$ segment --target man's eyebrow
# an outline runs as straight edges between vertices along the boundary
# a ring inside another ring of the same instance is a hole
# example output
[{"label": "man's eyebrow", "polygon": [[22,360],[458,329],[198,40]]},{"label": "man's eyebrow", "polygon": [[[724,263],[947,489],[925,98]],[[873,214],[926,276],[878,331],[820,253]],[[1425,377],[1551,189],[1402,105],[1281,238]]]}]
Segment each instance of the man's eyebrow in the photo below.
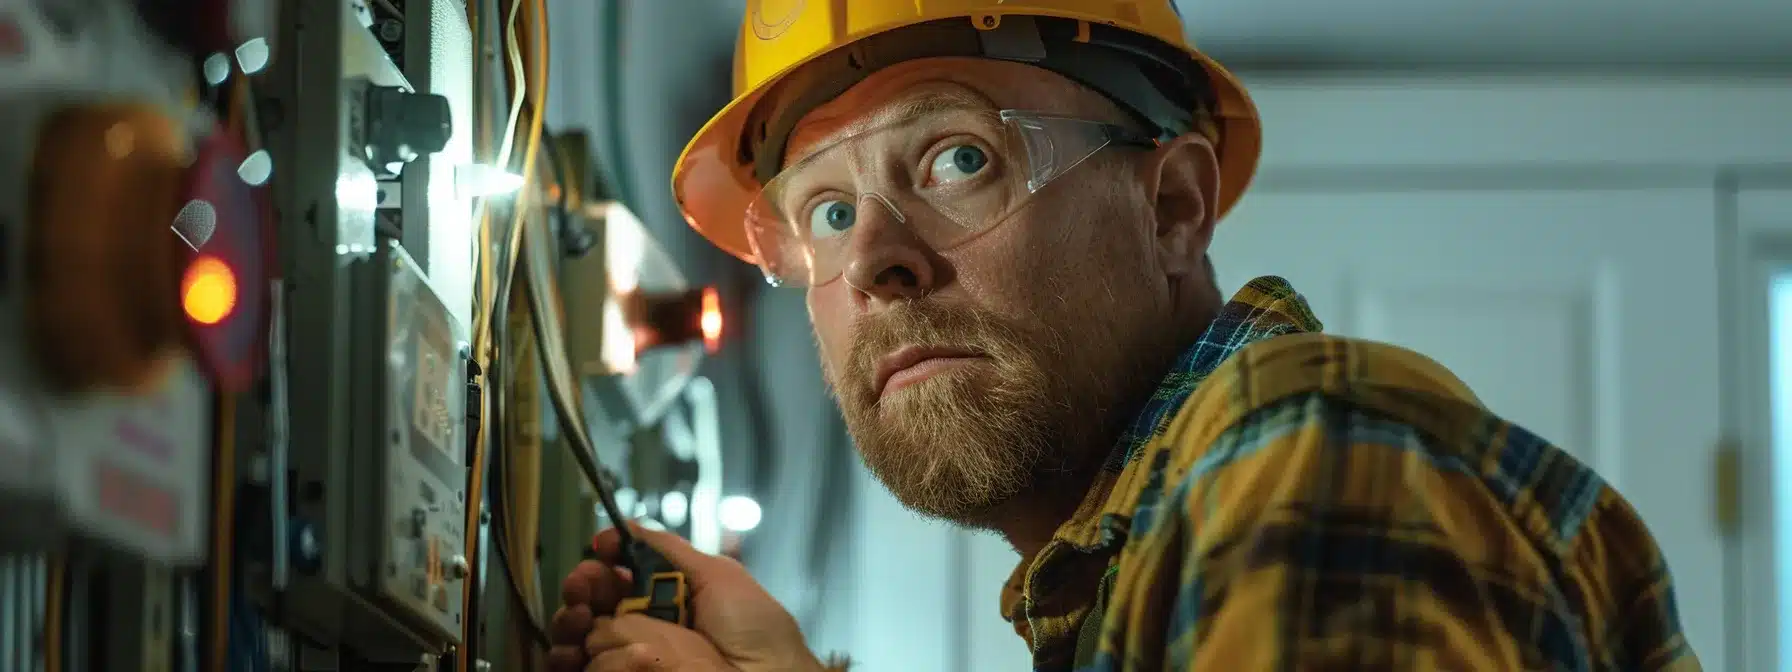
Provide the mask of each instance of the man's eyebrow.
[{"label": "man's eyebrow", "polygon": [[891,125],[904,123],[920,118],[947,111],[971,109],[973,110],[994,108],[988,100],[965,91],[954,89],[930,92],[917,97],[899,101],[888,106],[877,116],[878,125]]},{"label": "man's eyebrow", "polygon": [[[953,87],[899,100],[879,107],[863,118],[846,125],[827,135],[832,138],[850,137],[871,129],[899,125],[942,112],[961,110],[993,110],[994,106],[989,100],[970,91]],[[826,124],[825,117],[817,121]]]},{"label": "man's eyebrow", "polygon": [[[801,144],[806,145],[801,152],[790,151],[797,143],[787,144],[785,165],[801,161],[816,149],[829,146],[838,141],[875,129],[900,125],[942,112],[970,110],[994,111],[996,107],[991,100],[969,89],[953,86],[896,101],[877,108],[872,114]],[[791,135],[792,139],[808,136],[804,127],[816,124],[827,125],[827,116],[796,126]]]}]

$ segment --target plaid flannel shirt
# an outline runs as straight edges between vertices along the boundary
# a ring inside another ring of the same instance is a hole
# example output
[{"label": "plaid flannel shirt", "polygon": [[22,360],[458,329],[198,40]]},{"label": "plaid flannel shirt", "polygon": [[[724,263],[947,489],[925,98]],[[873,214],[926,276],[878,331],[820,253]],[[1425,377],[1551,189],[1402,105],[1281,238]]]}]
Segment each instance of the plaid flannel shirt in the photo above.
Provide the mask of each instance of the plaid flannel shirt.
[{"label": "plaid flannel shirt", "polygon": [[1281,278],[1265,277],[1245,286],[1161,384],[1078,511],[1040,552],[1022,562],[1003,590],[1003,612],[1031,646],[1038,671],[1203,670],[1238,672],[1261,670],[1699,670],[1678,622],[1671,581],[1659,548],[1628,503],[1588,468],[1544,440],[1484,409],[1460,381],[1429,359],[1398,347],[1316,333],[1322,327],[1299,295]]}]

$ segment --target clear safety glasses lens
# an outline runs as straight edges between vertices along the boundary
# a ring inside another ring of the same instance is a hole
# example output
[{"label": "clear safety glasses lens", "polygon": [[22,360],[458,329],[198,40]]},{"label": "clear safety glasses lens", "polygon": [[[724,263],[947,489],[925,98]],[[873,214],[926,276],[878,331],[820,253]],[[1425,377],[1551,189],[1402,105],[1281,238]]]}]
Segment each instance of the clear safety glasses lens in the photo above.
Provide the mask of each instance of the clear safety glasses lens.
[{"label": "clear safety glasses lens", "polygon": [[1113,144],[1151,146],[1151,140],[1120,126],[1103,122],[1012,110],[954,109],[919,114],[849,136],[810,152],[766,183],[744,214],[748,237],[768,281],[778,286],[810,286],[830,282],[842,273],[854,232],[869,226],[902,226],[936,250],[947,250],[1001,223],[1026,206],[1034,194],[1099,151]]}]

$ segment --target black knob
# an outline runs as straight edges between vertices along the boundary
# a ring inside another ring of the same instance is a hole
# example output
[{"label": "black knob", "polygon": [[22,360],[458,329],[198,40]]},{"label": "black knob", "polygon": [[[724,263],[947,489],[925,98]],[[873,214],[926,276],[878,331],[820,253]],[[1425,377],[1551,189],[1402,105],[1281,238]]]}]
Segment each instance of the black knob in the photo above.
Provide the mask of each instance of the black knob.
[{"label": "black knob", "polygon": [[365,95],[364,154],[371,169],[381,177],[395,177],[405,164],[423,155],[441,151],[453,133],[452,117],[448,100],[441,95],[413,93],[398,87],[369,86]]}]

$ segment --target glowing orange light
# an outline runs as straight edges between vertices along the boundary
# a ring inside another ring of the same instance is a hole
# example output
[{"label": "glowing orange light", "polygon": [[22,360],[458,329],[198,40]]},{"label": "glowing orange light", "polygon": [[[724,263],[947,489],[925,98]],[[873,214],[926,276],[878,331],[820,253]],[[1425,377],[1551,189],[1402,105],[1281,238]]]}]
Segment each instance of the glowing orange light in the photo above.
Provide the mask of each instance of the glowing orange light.
[{"label": "glowing orange light", "polygon": [[701,307],[700,326],[705,346],[707,351],[713,353],[719,349],[723,326],[723,317],[717,290],[713,287],[704,288],[701,298]]},{"label": "glowing orange light", "polygon": [[227,318],[236,307],[238,296],[237,279],[233,270],[223,261],[211,256],[201,256],[193,261],[188,267],[182,281],[182,304],[189,318],[202,325],[215,325]]},{"label": "glowing orange light", "polygon": [[658,335],[651,327],[638,325],[631,328],[633,344],[633,353],[637,355],[653,346],[659,340]]}]

